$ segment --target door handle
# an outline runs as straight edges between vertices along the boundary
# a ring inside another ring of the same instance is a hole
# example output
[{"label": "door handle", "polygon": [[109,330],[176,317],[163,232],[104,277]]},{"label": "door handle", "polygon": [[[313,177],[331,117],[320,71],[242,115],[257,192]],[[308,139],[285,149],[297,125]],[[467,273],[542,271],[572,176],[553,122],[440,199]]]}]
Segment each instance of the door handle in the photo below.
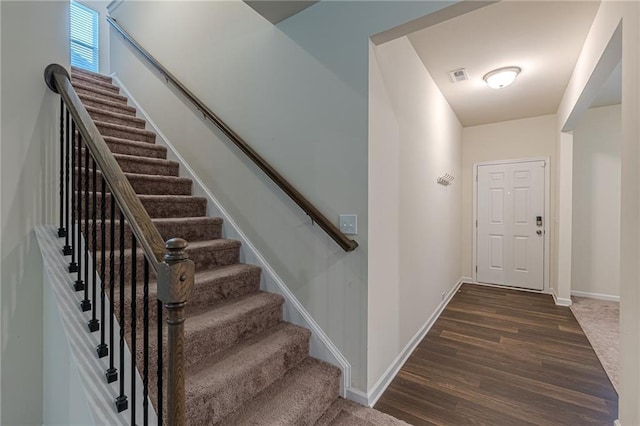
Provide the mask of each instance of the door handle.
[{"label": "door handle", "polygon": [[535,232],[539,235],[542,235],[543,231],[539,229]]}]

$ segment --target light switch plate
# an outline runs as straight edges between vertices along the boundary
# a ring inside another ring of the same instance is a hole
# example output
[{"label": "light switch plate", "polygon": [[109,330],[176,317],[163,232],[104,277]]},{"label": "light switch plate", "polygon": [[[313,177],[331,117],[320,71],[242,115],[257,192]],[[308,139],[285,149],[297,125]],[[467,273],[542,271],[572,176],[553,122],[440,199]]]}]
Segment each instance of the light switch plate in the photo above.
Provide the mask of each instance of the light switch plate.
[{"label": "light switch plate", "polygon": [[357,235],[357,215],[353,214],[340,214],[339,217],[339,221],[340,229],[343,234],[350,235]]}]

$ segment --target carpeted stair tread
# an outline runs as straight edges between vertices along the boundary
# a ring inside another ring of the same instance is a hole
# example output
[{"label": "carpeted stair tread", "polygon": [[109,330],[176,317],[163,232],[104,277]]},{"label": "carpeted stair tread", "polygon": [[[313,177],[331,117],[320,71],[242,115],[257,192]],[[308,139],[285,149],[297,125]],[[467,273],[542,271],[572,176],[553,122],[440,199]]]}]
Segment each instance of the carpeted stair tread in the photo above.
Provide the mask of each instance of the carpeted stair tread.
[{"label": "carpeted stair tread", "polygon": [[112,82],[112,78],[109,76],[98,73],[97,73],[80,68],[71,66],[71,75],[77,74],[84,75],[88,77],[104,81],[110,83]]},{"label": "carpeted stair tread", "polygon": [[218,217],[213,217],[206,216],[202,217],[170,218],[156,218],[151,220],[158,229],[162,237],[165,241],[171,238],[179,237],[187,240],[190,244],[195,242],[219,239],[221,238],[221,231],[223,220]]},{"label": "carpeted stair tread", "polygon": [[[222,230],[222,218],[202,216],[204,217],[182,218],[152,218],[152,221],[158,230],[163,240],[166,241],[172,238],[180,237],[191,243],[216,239],[221,238]],[[107,219],[105,222],[105,249],[110,250],[111,220]],[[97,250],[101,251],[102,243],[101,226],[101,222],[98,216],[97,221]],[[131,244],[131,231],[128,222],[125,226],[125,248],[130,248]],[[116,238],[115,242],[118,247],[120,227],[119,220],[116,220],[113,225]],[[92,235],[90,230],[89,234],[91,242]]]},{"label": "carpeted stair tread", "polygon": [[145,157],[166,159],[167,152],[167,148],[160,145],[114,137],[110,136],[105,136],[104,139],[113,154],[120,154],[133,155],[141,157]]},{"label": "carpeted stair tread", "polygon": [[78,95],[85,107],[90,106],[98,108],[109,111],[116,112],[126,115],[135,116],[136,114],[136,109],[132,107],[121,102],[114,102],[106,99],[100,98],[84,93],[78,93]]},{"label": "carpeted stair tread", "polygon": [[110,91],[101,89],[81,81],[72,82],[73,86],[78,93],[103,99],[122,104],[127,104],[127,98],[119,94],[114,93]]},{"label": "carpeted stair tread", "polygon": [[[136,193],[140,195],[144,194],[149,195],[190,195],[192,188],[192,179],[173,176],[155,175],[123,172]],[[97,190],[101,192],[101,181],[102,175],[100,171],[97,171]],[[93,190],[93,182],[91,177],[88,189]],[[78,170],[84,174],[84,167]],[[107,192],[111,192],[107,186]]]},{"label": "carpeted stair tread", "polygon": [[85,75],[78,73],[72,73],[71,78],[72,83],[78,82],[82,84],[93,86],[102,90],[110,91],[117,94],[120,92],[119,88],[111,83]]},{"label": "carpeted stair tread", "polygon": [[206,216],[206,212],[207,202],[206,198],[191,196],[167,195],[139,195],[140,200],[147,211],[152,218],[191,217],[195,217]]},{"label": "carpeted stair tread", "polygon": [[146,121],[144,120],[128,114],[123,114],[118,112],[106,111],[103,109],[90,106],[84,106],[93,120],[107,122],[140,129],[144,129],[146,125]]},{"label": "carpeted stair tread", "polygon": [[362,406],[353,402],[342,398],[338,398],[320,419],[315,426],[408,426],[408,424],[395,418],[380,412],[374,409]]},{"label": "carpeted stair tread", "polygon": [[155,143],[156,134],[152,131],[143,129],[139,129],[127,126],[101,121],[93,120],[96,126],[103,137],[107,136],[143,142]]},{"label": "carpeted stair tread", "polygon": [[195,278],[195,283],[189,303],[195,310],[208,305],[212,306],[223,301],[246,295],[256,291],[260,288],[261,267],[249,264],[237,263],[201,271],[196,271]]},{"label": "carpeted stair tread", "polygon": [[338,396],[339,390],[340,370],[326,363],[308,357],[296,367],[286,373],[284,377],[269,387],[255,398],[244,405],[219,423],[223,425],[252,425],[256,426],[269,425],[313,425]]},{"label": "carpeted stair tread", "polygon": [[[179,163],[169,160],[159,158],[143,157],[139,157],[134,155],[120,154],[113,154],[120,167],[123,172],[145,175],[166,176],[178,177],[179,173]],[[84,149],[82,149],[82,163],[84,166]],[[92,166],[90,163],[90,170],[92,170]]]},{"label": "carpeted stair tread", "polygon": [[215,354],[205,361],[187,369],[185,382],[187,415],[191,424],[215,424],[278,380],[288,371],[297,365],[308,356],[310,331],[287,323],[280,323],[270,329],[219,354]]},{"label": "carpeted stair tread", "polygon": [[[239,262],[240,241],[225,239],[217,239],[215,240],[196,241],[189,244],[186,250],[190,260],[194,262],[196,270],[201,270],[219,267],[234,264]],[[125,283],[127,286],[131,284],[132,260],[134,254],[130,248],[124,250],[123,254],[125,263],[124,268]],[[137,271],[142,271],[144,259],[142,249],[138,247],[135,253],[136,257],[136,267]],[[119,248],[114,251],[114,262],[116,277],[120,272],[120,258],[121,250]],[[111,275],[109,269],[106,272],[106,279],[109,280]],[[142,274],[137,275],[138,282],[142,282]],[[101,265],[101,258],[99,255],[96,264]],[[154,271],[150,271],[150,277],[155,277]]]},{"label": "carpeted stair tread", "polygon": [[[157,195],[139,194],[138,197],[147,212],[151,218],[168,218],[191,217],[201,217],[206,216],[207,199],[202,197],[189,196],[185,195]],[[89,201],[89,217],[92,217],[93,211],[93,197],[90,192]],[[107,196],[105,200],[105,209],[108,213],[111,207],[111,197]],[[99,210],[102,200],[102,195],[98,192],[96,195],[96,203]],[[84,209],[84,192],[81,197],[82,201],[83,215],[85,214]],[[78,210],[78,205],[75,209]]]},{"label": "carpeted stair tread", "polygon": [[282,321],[282,305],[285,299],[279,295],[261,291],[234,299],[218,305],[213,309],[208,309],[194,315],[190,315],[185,323],[185,341],[188,348],[185,364],[185,369],[204,360],[211,355],[240,343],[274,326]]},{"label": "carpeted stair tread", "polygon": [[148,175],[158,175],[178,177],[179,173],[179,163],[174,161],[159,158],[139,157],[134,155],[120,154],[113,154],[116,160],[124,172]]},{"label": "carpeted stair tread", "polygon": [[[187,317],[204,312],[205,308],[211,309],[227,301],[246,296],[253,293],[259,292],[261,268],[253,265],[239,263],[220,267],[196,273],[194,279],[194,286],[188,301],[186,309]],[[149,300],[154,300],[157,296],[157,281],[149,280]],[[137,307],[142,307],[144,300],[144,286],[137,286]],[[129,318],[131,295],[128,290],[125,294],[125,310]],[[157,312],[154,308],[149,311],[150,325],[157,319]],[[143,316],[138,314],[138,321],[142,325]],[[119,306],[116,302],[115,309],[119,313]],[[116,291],[115,297],[118,302],[119,295]]]}]

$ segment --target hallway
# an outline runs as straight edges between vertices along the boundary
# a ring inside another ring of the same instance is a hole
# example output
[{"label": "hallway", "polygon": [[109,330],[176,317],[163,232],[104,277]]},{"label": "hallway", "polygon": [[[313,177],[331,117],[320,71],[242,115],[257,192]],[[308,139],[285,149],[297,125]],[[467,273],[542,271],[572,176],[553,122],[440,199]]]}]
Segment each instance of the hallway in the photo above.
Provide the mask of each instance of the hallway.
[{"label": "hallway", "polygon": [[487,423],[495,425],[565,425],[592,424],[611,425],[618,415],[618,397],[593,350],[569,308],[555,306],[551,296],[503,289],[464,284],[378,402],[376,408],[414,425],[447,424],[457,425]]}]

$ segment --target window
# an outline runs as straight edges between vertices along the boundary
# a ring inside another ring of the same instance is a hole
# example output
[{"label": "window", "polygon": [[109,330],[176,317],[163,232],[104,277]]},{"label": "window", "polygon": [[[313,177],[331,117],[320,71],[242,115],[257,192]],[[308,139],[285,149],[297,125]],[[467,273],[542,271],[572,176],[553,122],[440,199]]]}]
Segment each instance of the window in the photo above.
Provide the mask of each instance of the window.
[{"label": "window", "polygon": [[77,2],[71,1],[70,6],[70,40],[71,62],[72,66],[88,70],[94,72],[98,72],[98,13],[95,11]]}]

